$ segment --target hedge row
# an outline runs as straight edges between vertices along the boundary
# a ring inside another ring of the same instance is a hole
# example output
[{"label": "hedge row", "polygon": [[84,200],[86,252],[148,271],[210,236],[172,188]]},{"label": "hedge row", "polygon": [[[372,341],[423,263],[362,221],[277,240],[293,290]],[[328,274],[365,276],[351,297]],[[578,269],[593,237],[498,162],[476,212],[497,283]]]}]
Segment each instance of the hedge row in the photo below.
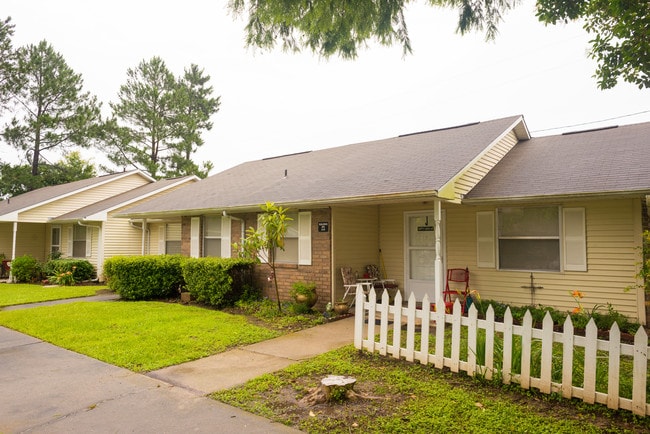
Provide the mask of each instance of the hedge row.
[{"label": "hedge row", "polygon": [[252,273],[254,262],[250,260],[227,258],[190,258],[174,255],[114,257],[107,260],[104,265],[104,271],[109,287],[114,290],[123,298],[129,300],[143,300],[163,298],[177,295],[185,287],[196,301],[219,307],[235,303],[252,283]]},{"label": "hedge row", "polygon": [[11,270],[13,278],[19,283],[30,282],[39,282],[45,278],[50,279],[54,278],[58,275],[64,273],[71,272],[75,282],[86,281],[92,279],[95,275],[95,269],[88,260],[70,258],[62,259],[53,259],[48,261],[43,264],[33,257],[29,255],[23,255],[14,259],[11,264]]}]

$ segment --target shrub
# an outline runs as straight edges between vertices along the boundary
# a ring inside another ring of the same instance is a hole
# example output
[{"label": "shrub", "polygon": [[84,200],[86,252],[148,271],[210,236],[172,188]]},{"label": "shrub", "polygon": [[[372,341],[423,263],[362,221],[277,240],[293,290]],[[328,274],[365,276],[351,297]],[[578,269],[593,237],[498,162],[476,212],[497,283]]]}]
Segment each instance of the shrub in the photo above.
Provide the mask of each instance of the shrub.
[{"label": "shrub", "polygon": [[246,259],[228,258],[191,258],[185,260],[182,265],[182,271],[186,286],[193,299],[199,302],[209,304],[216,307],[221,307],[233,304],[249,291],[252,280],[252,272],[254,261]]},{"label": "shrub", "polygon": [[183,280],[181,268],[182,257],[177,255],[161,255],[159,256],[127,256],[109,258],[104,265],[104,271],[108,286],[126,300],[147,300],[168,297],[175,294],[183,284]]},{"label": "shrub", "polygon": [[23,255],[25,256],[16,257],[11,263],[11,270],[13,278],[19,283],[40,281],[42,275],[42,271],[40,263],[36,259],[29,255]]},{"label": "shrub", "polygon": [[91,263],[88,260],[68,258],[69,259],[52,259],[46,262],[43,268],[44,275],[53,280],[51,276],[59,276],[62,274],[70,272],[75,283],[76,282],[91,280],[95,275],[95,270]]}]

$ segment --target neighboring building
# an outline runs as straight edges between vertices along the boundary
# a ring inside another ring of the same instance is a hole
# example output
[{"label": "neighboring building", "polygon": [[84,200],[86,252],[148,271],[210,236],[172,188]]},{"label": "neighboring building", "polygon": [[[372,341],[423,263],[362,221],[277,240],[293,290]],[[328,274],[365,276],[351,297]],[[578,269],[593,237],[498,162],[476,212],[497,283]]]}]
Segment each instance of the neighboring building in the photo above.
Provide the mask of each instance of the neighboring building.
[{"label": "neighboring building", "polygon": [[95,266],[101,279],[104,260],[114,255],[150,253],[141,249],[143,232],[141,227],[123,219],[114,219],[113,215],[126,207],[146,201],[198,180],[195,176],[157,182],[152,178],[140,171],[131,171],[87,179],[60,185],[41,188],[0,202],[0,252],[10,259],[28,254],[44,262],[52,252],[60,252],[62,256],[87,259]]},{"label": "neighboring building", "polygon": [[[470,284],[482,297],[519,305],[542,304],[569,311],[576,305],[569,292],[576,289],[583,291],[585,307],[609,303],[618,311],[645,324],[645,298],[637,278],[641,256],[642,230],[648,226],[646,201],[650,192],[650,123],[531,139],[522,115],[507,118],[340,147],[248,162],[220,173],[168,195],[127,209],[121,216],[137,220],[181,221],[180,251],[187,256],[232,256],[232,242],[239,242],[246,228],[255,227],[260,204],[269,201],[290,208],[293,219],[285,252],[281,253],[278,275],[282,297],[287,299],[292,282],[301,280],[317,282],[321,304],[340,298],[344,291],[339,267],[350,266],[362,275],[365,264],[377,264],[399,283],[406,297],[413,293],[420,301],[425,293],[434,301],[441,293],[447,268],[470,268]],[[268,291],[268,267],[259,267],[258,282]],[[164,230],[152,231],[149,245],[160,244]]]}]

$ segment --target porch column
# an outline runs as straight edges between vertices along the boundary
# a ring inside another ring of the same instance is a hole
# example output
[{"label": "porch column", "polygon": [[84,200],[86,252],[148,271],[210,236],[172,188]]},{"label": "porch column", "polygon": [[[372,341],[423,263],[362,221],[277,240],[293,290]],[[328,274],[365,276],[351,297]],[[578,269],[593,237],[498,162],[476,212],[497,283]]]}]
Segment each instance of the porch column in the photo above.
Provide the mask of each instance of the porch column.
[{"label": "porch column", "polygon": [[444,274],[442,256],[442,249],[441,222],[442,216],[441,201],[437,199],[434,202],[435,246],[435,260],[434,265],[435,275],[434,287],[436,304],[438,312],[444,312],[445,307],[442,295],[443,287],[444,284],[443,279]]},{"label": "porch column", "polygon": [[145,217],[142,222],[142,231],[141,250],[141,255],[143,256],[145,255],[146,235],[146,230],[147,220]]},{"label": "porch column", "polygon": [[[13,231],[12,248],[11,257],[12,263],[16,256],[17,233],[18,229],[18,222],[14,220],[13,225]],[[13,275],[12,271],[13,267],[12,266],[9,272],[9,281],[13,281]]]}]

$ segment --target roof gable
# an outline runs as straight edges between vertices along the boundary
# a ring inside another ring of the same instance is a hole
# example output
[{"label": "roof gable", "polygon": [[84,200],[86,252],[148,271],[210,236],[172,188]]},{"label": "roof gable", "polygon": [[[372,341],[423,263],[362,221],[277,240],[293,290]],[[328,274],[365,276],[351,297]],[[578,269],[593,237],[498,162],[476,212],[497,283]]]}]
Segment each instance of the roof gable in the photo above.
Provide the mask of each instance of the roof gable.
[{"label": "roof gable", "polygon": [[650,122],[603,129],[536,138],[517,144],[465,198],[473,200],[485,200],[583,195],[597,195],[635,193],[650,194]]},{"label": "roof gable", "polygon": [[74,220],[103,221],[107,219],[108,213],[116,209],[130,205],[136,202],[142,201],[171,189],[177,188],[186,184],[196,182],[200,179],[194,175],[180,178],[156,181],[131,190],[65,214],[52,219],[51,222],[60,222]]},{"label": "roof gable", "polygon": [[145,179],[149,182],[154,182],[152,178],[138,170],[106,175],[105,175],[53,186],[48,186],[0,201],[0,221],[17,221],[19,214],[51,203],[94,188],[131,176],[139,176]]}]

